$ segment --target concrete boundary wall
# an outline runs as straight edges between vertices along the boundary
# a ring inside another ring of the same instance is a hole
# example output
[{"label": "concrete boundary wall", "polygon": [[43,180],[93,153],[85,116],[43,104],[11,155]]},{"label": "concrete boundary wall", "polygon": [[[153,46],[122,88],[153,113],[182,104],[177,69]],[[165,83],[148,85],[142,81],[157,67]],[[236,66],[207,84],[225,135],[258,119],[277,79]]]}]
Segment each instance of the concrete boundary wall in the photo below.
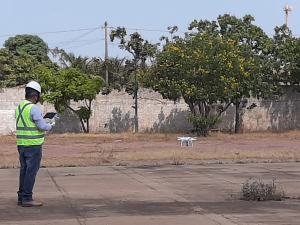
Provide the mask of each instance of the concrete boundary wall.
[{"label": "concrete boundary wall", "polygon": [[[300,94],[292,90],[292,87],[284,87],[284,94],[280,99],[273,101],[249,99],[249,104],[255,102],[258,106],[252,110],[243,109],[243,131],[286,130],[299,129]],[[188,132],[192,129],[192,125],[187,121],[186,116],[189,111],[187,104],[182,100],[176,103],[162,98],[159,93],[142,88],[139,92],[138,106],[139,126],[141,132]],[[134,100],[132,96],[123,91],[114,91],[108,95],[103,95],[99,94],[96,99],[92,104],[93,113],[90,122],[90,131],[96,133],[123,132],[129,132],[133,130],[134,116]],[[23,99],[25,93],[24,88],[13,88],[9,89],[3,89],[0,95],[0,118],[2,122],[0,124],[0,134],[10,134],[15,131],[15,127],[14,110]],[[52,133],[74,133],[81,132],[81,127],[77,115],[68,110],[60,115],[60,119]],[[232,132],[234,127],[235,109],[232,105],[222,116],[223,121],[219,126],[221,130]],[[53,105],[45,103],[40,106],[43,114],[54,111]],[[76,109],[85,103],[82,102],[71,102],[71,106]]]}]

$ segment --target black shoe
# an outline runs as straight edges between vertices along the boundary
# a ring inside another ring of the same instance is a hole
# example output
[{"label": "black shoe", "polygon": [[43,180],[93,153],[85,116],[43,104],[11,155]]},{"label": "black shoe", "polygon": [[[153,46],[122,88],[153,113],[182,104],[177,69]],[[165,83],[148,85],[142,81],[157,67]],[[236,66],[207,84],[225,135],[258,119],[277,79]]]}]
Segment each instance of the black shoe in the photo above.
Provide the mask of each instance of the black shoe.
[{"label": "black shoe", "polygon": [[18,205],[22,205],[22,202],[20,201],[18,201]]}]

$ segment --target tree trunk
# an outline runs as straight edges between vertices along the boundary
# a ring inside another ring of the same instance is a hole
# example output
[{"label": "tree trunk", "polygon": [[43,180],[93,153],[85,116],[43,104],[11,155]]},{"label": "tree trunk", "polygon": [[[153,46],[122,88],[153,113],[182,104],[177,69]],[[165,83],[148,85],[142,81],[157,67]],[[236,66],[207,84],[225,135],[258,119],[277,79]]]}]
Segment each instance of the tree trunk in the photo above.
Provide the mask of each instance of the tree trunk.
[{"label": "tree trunk", "polygon": [[84,133],[87,133],[87,131],[84,125],[84,122],[83,121],[79,116],[75,110],[68,105],[67,106],[68,110],[69,109],[77,115],[79,119]]},{"label": "tree trunk", "polygon": [[139,126],[138,117],[138,98],[137,100],[138,96],[138,83],[137,68],[137,60],[135,60],[135,93],[134,91],[135,101],[135,127],[134,132],[137,133],[139,132],[138,124]]},{"label": "tree trunk", "polygon": [[88,133],[85,127],[84,123],[82,119],[80,119],[81,125],[84,133]]},{"label": "tree trunk", "polygon": [[89,119],[87,119],[87,124],[86,133],[89,133]]},{"label": "tree trunk", "polygon": [[187,101],[186,101],[190,109],[192,114],[195,115],[196,115],[195,106],[191,103]]},{"label": "tree trunk", "polygon": [[236,105],[236,111],[235,126],[235,132],[236,134],[240,133],[240,102],[238,102],[234,105]]},{"label": "tree trunk", "polygon": [[[89,129],[90,131],[89,126],[89,119],[90,121],[89,117],[86,122],[87,125],[86,129],[86,133],[89,133]],[[91,112],[91,104],[92,100],[90,98],[88,104],[89,105],[85,104],[87,105],[89,112]]]},{"label": "tree trunk", "polygon": [[[138,124],[139,126],[138,119],[138,106],[137,95],[138,93],[136,88],[134,95],[135,97],[135,104],[134,102],[135,108],[135,118],[134,116],[135,120],[135,127],[134,132],[137,133],[139,132]],[[136,87],[137,89],[137,84]]]}]

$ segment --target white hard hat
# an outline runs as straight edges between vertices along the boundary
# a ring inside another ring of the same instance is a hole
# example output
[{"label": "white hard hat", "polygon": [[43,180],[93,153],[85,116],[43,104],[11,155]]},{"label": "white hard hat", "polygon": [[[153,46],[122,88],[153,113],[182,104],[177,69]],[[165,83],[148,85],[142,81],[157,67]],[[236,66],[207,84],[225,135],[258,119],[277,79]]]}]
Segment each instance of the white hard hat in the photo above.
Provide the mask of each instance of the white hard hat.
[{"label": "white hard hat", "polygon": [[29,82],[26,86],[26,87],[31,88],[39,92],[40,94],[41,92],[41,88],[40,84],[35,81],[33,81]]}]

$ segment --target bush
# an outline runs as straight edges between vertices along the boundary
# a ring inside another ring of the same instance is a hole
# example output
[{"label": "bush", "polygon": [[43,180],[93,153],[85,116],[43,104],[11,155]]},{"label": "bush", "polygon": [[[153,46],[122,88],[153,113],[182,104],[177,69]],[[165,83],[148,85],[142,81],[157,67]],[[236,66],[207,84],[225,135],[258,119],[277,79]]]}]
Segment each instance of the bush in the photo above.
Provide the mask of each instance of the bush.
[{"label": "bush", "polygon": [[276,182],[276,178],[275,177],[271,183],[267,183],[260,181],[262,180],[255,181],[250,179],[245,182],[242,187],[242,198],[243,200],[252,201],[259,201],[274,200],[278,201],[282,200],[285,196],[284,192],[278,190],[278,187]]},{"label": "bush", "polygon": [[217,116],[213,115],[211,115],[207,117],[200,116],[192,114],[190,114],[189,116],[188,114],[188,119],[193,125],[196,132],[198,136],[204,136],[204,137],[208,136],[210,129],[214,127],[216,125],[221,122],[221,118]]}]

